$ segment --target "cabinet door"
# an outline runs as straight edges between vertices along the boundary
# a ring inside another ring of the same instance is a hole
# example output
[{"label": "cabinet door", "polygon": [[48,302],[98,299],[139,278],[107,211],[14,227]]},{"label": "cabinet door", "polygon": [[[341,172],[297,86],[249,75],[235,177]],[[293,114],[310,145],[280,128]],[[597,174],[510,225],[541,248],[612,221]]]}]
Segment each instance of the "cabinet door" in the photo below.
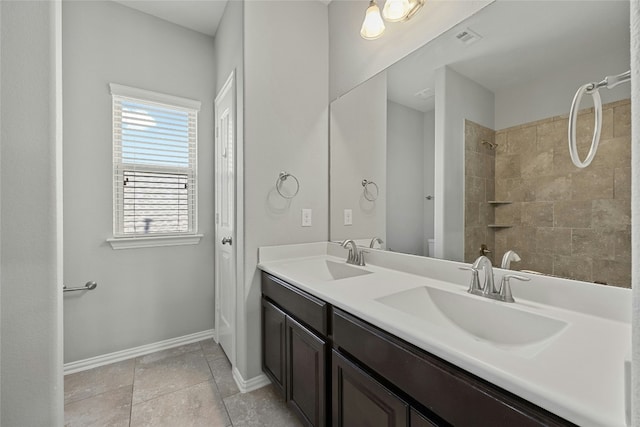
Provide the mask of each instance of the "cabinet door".
[{"label": "cabinet door", "polygon": [[286,351],[287,365],[287,402],[309,426],[326,426],[326,351],[326,342],[311,332],[299,323],[287,316],[286,323],[287,347]]},{"label": "cabinet door", "polygon": [[407,404],[355,365],[346,359],[334,350],[332,354],[332,371],[333,391],[332,414],[334,427],[352,427],[356,426],[379,427],[406,427],[408,423],[408,414],[409,408]]},{"label": "cabinet door", "polygon": [[286,338],[285,327],[285,321],[286,315],[279,309],[264,298],[262,300],[262,348],[263,370],[269,377],[272,381],[276,389],[285,397],[285,378],[286,372],[285,365],[286,361],[285,352],[285,342]]},{"label": "cabinet door", "polygon": [[437,427],[438,424],[428,419],[423,415],[419,413],[416,410],[412,409],[410,411],[410,423],[411,427]]}]

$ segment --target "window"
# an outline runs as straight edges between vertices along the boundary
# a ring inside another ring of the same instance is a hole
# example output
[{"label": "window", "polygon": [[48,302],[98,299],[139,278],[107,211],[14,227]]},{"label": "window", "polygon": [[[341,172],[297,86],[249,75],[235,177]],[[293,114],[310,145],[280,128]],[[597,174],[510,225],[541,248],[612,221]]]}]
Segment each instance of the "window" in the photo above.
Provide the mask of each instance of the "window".
[{"label": "window", "polygon": [[114,238],[141,237],[196,234],[197,230],[197,114],[200,108],[200,102],[123,86],[110,84],[113,101],[113,152]]}]

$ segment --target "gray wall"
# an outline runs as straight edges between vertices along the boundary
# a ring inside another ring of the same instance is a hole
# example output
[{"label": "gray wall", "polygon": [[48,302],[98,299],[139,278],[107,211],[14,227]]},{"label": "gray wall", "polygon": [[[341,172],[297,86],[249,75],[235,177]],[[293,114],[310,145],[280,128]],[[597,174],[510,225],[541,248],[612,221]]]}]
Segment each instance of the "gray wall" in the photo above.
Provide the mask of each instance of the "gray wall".
[{"label": "gray wall", "polygon": [[436,70],[435,148],[435,218],[435,256],[443,259],[462,261],[464,257],[464,120],[468,119],[487,127],[494,129],[494,93],[446,66]]},{"label": "gray wall", "polygon": [[[330,146],[330,240],[359,239],[370,240],[376,236],[386,240],[386,223],[387,167],[386,157],[387,135],[387,81],[386,72],[382,72],[331,103]],[[379,186],[379,194],[376,202],[366,201],[361,183],[363,179],[373,180]],[[353,225],[344,225],[344,209],[352,209]]]},{"label": "gray wall", "polygon": [[[95,291],[64,296],[65,342],[65,361],[70,362],[211,329],[214,325],[213,216],[214,203],[213,166],[213,102],[216,82],[213,38],[185,29],[110,1],[63,3],[64,150],[64,245],[65,283],[74,286],[94,279],[100,284]],[[203,101],[198,126],[198,197],[199,231],[205,235],[198,245],[115,250],[105,241],[112,236],[112,167],[111,96],[107,86],[111,82]]]},{"label": "gray wall", "polygon": [[[629,70],[630,54],[626,47],[601,53],[596,58],[592,55],[580,62],[573,62],[568,65],[557,67],[553,72],[538,76],[535,80],[519,85],[498,90],[495,93],[495,130],[499,130],[524,123],[528,123],[554,116],[568,114],[569,109],[576,90],[585,83],[602,80],[606,75],[615,75]],[[613,89],[600,91],[603,104],[629,98],[629,84],[625,83]],[[584,96],[582,103],[582,108],[587,108],[593,105],[589,96]]]},{"label": "gray wall", "polygon": [[53,27],[55,6],[53,2],[4,2],[0,3],[0,85],[1,91],[0,106],[1,140],[0,193],[2,197],[0,216],[1,254],[0,260],[1,326],[0,385],[1,407],[0,424],[4,426],[40,426],[63,425],[62,389],[61,308],[61,283],[57,283],[56,248],[56,128],[55,113],[56,89]]},{"label": "gray wall", "polygon": [[332,1],[329,6],[329,29],[330,99],[333,100],[384,69],[494,1],[490,0],[442,1],[427,1],[422,9],[410,21],[403,23],[387,23],[385,33],[378,39],[371,41],[362,39],[359,33],[367,6],[367,1],[345,0],[343,1]]},{"label": "gray wall", "polygon": [[[328,236],[328,32],[327,6],[320,2],[252,1],[245,3],[244,47],[245,63],[245,113],[244,155],[245,244],[244,313],[238,313],[239,330],[237,367],[244,378],[248,379],[261,374],[260,342],[260,276],[256,268],[258,246],[327,240]],[[300,183],[300,193],[288,202],[277,195],[274,184],[280,170],[285,170],[296,175]],[[301,208],[311,208],[313,212],[313,227],[301,227]]]},{"label": "gray wall", "polygon": [[390,250],[419,255],[424,255],[424,242],[425,236],[424,221],[424,209],[425,137],[424,113],[390,101],[387,104],[387,186],[388,190],[387,199],[387,248]]},{"label": "gray wall", "polygon": [[[232,71],[235,70],[236,95],[236,149],[235,153],[236,165],[242,165],[244,161],[243,155],[244,135],[244,70],[243,51],[244,45],[243,41],[244,25],[244,2],[237,0],[230,0],[227,4],[214,39],[216,87],[216,93],[219,93]],[[236,252],[236,282],[239,284],[243,283],[244,268],[242,246],[237,243],[244,241],[243,224],[236,221],[236,232],[234,248]],[[240,202],[236,203],[236,218],[243,218],[243,207],[244,178],[241,172],[236,175],[236,200]],[[244,307],[244,286],[236,286],[236,323],[243,319]],[[236,324],[236,332],[244,323],[240,325]],[[236,361],[231,359],[232,364],[236,366]],[[228,358],[233,358],[233,354],[229,354]]]}]

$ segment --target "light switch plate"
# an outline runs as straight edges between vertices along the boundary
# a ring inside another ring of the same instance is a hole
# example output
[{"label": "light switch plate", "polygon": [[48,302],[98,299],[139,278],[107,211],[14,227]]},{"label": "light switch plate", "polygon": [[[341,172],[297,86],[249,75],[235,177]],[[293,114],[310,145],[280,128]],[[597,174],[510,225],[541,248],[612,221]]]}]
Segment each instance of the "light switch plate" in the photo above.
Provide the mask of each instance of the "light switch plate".
[{"label": "light switch plate", "polygon": [[305,227],[311,227],[312,225],[312,209],[302,209],[302,216],[301,214],[302,220],[302,226]]},{"label": "light switch plate", "polygon": [[344,209],[344,225],[352,225],[352,210],[350,209]]}]

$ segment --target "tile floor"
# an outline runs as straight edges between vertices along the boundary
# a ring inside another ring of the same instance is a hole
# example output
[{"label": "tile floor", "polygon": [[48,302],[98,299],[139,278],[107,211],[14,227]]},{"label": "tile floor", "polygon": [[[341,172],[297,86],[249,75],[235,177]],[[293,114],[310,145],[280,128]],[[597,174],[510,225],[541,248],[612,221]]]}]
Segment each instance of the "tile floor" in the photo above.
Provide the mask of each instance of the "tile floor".
[{"label": "tile floor", "polygon": [[220,347],[210,339],[73,374],[65,376],[65,427],[110,426],[165,426],[176,427],[199,426],[219,427],[270,426],[284,427],[302,425],[270,385],[246,394],[240,393],[232,377],[230,363]]}]

